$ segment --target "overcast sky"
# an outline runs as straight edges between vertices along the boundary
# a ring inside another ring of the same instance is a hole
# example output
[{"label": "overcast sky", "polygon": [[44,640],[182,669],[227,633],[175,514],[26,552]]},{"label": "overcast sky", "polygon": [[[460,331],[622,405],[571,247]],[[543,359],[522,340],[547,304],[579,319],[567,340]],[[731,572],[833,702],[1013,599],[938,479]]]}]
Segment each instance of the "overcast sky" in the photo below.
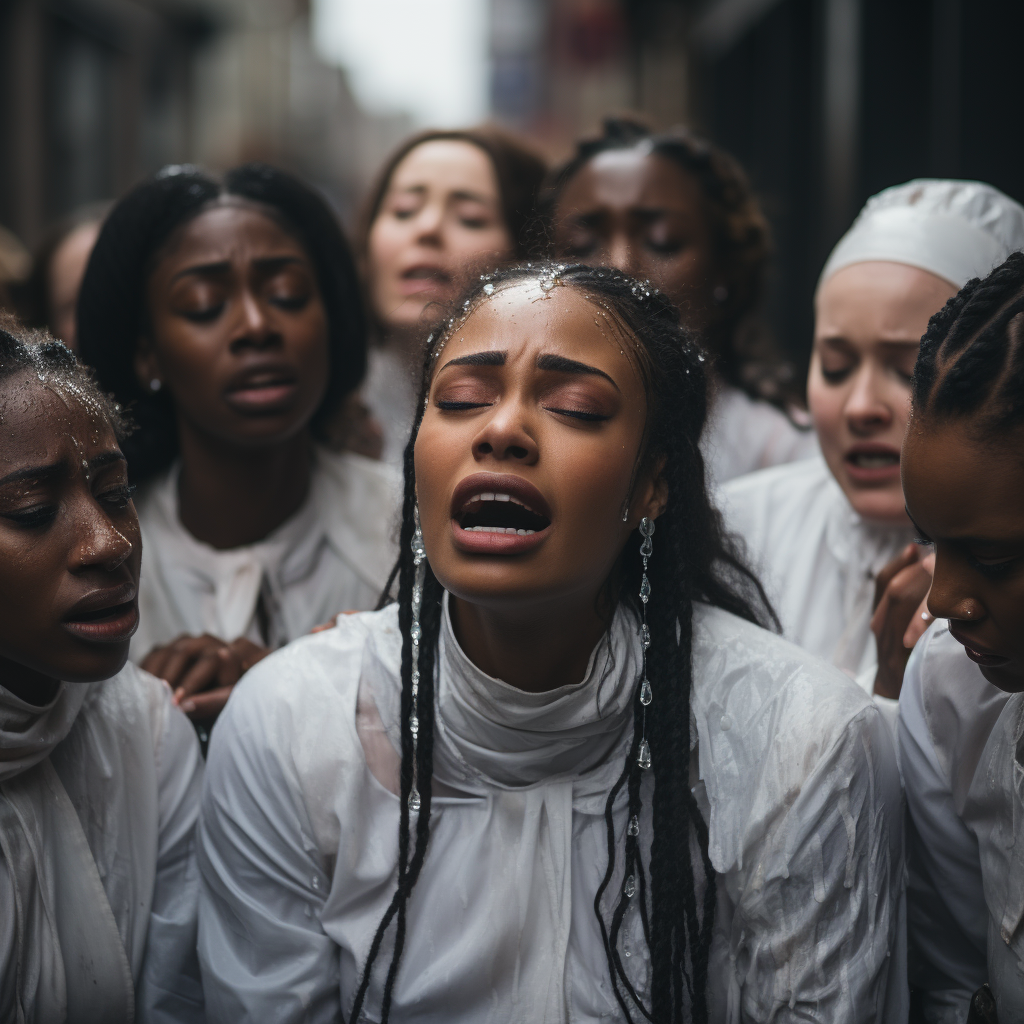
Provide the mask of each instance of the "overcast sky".
[{"label": "overcast sky", "polygon": [[488,0],[314,0],[314,34],[317,47],[324,58],[345,68],[357,98],[366,111],[379,113],[406,112],[421,126],[466,126],[486,118],[488,103]]}]

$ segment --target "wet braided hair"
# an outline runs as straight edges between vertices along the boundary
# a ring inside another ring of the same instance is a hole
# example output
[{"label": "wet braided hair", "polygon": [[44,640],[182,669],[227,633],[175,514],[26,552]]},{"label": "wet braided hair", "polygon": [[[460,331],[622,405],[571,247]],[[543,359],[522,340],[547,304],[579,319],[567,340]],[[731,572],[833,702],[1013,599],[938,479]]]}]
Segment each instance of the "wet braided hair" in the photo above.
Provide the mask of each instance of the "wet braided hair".
[{"label": "wet braided hair", "polygon": [[912,401],[915,414],[941,419],[979,414],[978,431],[990,437],[1024,423],[1024,253],[1013,253],[984,279],[972,279],[932,317],[921,343],[912,381]]},{"label": "wet braided hair", "polygon": [[[652,639],[648,655],[649,674],[657,681],[658,714],[647,717],[654,787],[649,893],[637,838],[625,835],[625,873],[638,877],[643,930],[652,956],[653,1004],[646,1008],[628,980],[616,944],[629,898],[621,892],[608,923],[600,907],[618,859],[613,812],[619,793],[627,787],[629,815],[640,814],[642,773],[637,763],[641,731],[639,685],[634,702],[634,735],[623,770],[608,796],[605,812],[610,863],[595,899],[614,992],[627,1021],[707,1022],[706,982],[716,897],[714,871],[708,852],[708,830],[692,794],[689,774],[692,619],[693,601],[702,601],[753,621],[773,616],[759,584],[737,557],[724,534],[720,515],[709,502],[699,441],[706,414],[704,357],[663,295],[617,271],[587,267],[525,264],[499,271],[479,281],[461,301],[456,316],[428,340],[416,419],[404,456],[405,481],[399,558],[387,587],[398,581],[398,614],[402,635],[402,689],[399,858],[397,889],[374,937],[349,1019],[357,1021],[387,929],[396,920],[394,951],[384,985],[381,1020],[387,1022],[405,937],[407,904],[426,857],[431,809],[434,724],[434,663],[442,617],[442,587],[427,563],[420,614],[418,732],[414,746],[410,722],[412,710],[412,599],[416,569],[412,549],[416,511],[414,449],[436,359],[446,341],[472,311],[502,288],[527,280],[547,280],[582,292],[617,323],[638,364],[648,400],[647,424],[636,474],[662,461],[669,502],[657,525],[657,554],[647,571],[656,597],[647,610]],[[638,614],[641,573],[638,531],[634,531],[606,585],[609,613],[621,602]],[[689,856],[694,838],[705,883],[703,902],[697,905],[695,865]],[[422,801],[413,838],[408,804],[414,778]]]},{"label": "wet braided hair", "polygon": [[110,424],[119,442],[124,440],[131,432],[131,423],[119,405],[103,392],[97,384],[91,371],[78,362],[74,354],[61,342],[51,337],[45,330],[24,328],[14,317],[0,312],[0,388],[16,377],[29,373],[42,385],[56,388],[65,395],[73,396],[92,414],[97,415]]},{"label": "wet braided hair", "polygon": [[715,371],[726,383],[747,393],[751,398],[768,401],[785,411],[788,405],[804,405],[803,383],[770,334],[759,312],[773,247],[770,227],[743,169],[729,153],[682,127],[656,135],[642,121],[627,117],[609,117],[604,120],[602,135],[580,141],[573,157],[553,173],[541,199],[541,212],[551,237],[560,197],[571,179],[602,152],[643,148],[672,162],[697,181],[716,248],[715,257],[728,283],[728,294],[718,308],[718,319],[704,331],[704,339],[713,354]]}]

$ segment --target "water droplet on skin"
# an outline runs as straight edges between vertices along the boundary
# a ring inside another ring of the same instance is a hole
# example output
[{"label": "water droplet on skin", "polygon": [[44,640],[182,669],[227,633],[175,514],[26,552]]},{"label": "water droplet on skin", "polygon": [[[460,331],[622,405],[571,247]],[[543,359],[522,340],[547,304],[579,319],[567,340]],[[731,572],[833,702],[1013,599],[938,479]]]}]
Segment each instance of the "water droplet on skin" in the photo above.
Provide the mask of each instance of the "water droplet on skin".
[{"label": "water droplet on skin", "polygon": [[490,296],[494,293],[495,287],[492,283],[488,283],[483,286],[483,291],[485,295]]}]

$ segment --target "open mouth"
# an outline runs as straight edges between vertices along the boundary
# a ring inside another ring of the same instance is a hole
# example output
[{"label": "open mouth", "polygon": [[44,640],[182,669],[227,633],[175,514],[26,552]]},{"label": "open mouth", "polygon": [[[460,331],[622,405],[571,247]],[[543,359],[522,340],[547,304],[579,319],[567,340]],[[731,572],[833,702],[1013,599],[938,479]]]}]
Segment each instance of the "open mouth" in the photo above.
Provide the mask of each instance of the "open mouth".
[{"label": "open mouth", "polygon": [[847,456],[847,461],[854,466],[861,469],[872,470],[886,469],[900,465],[900,456],[898,452],[854,452]]},{"label": "open mouth", "polygon": [[123,603],[95,609],[76,611],[72,613],[74,617],[65,620],[65,628],[82,639],[100,642],[119,642],[132,637],[138,624],[138,609],[134,599]]},{"label": "open mouth", "polygon": [[527,536],[540,532],[550,526],[551,521],[548,517],[532,508],[523,500],[507,493],[495,492],[481,492],[471,496],[454,517],[464,531],[473,532]]},{"label": "open mouth", "polygon": [[255,411],[274,410],[277,406],[290,401],[297,387],[297,382],[293,374],[287,371],[274,369],[249,373],[236,378],[227,389],[226,394],[228,401],[240,408]]}]

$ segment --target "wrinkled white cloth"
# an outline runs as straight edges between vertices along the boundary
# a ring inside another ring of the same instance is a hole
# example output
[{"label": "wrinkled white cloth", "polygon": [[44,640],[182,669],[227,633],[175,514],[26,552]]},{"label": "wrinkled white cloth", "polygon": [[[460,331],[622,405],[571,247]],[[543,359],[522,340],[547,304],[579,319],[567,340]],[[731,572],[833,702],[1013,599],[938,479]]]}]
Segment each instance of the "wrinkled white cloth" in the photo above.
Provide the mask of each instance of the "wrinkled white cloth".
[{"label": "wrinkled white cloth", "polygon": [[361,397],[380,426],[383,434],[382,461],[400,471],[405,447],[409,439],[413,422],[418,384],[419,366],[411,367],[407,358],[394,346],[373,345],[368,352],[367,374],[361,390]]},{"label": "wrinkled white cloth", "polygon": [[[136,501],[145,552],[140,583],[140,627],[130,645],[132,660],[141,661],[156,646],[165,644],[182,634],[208,633],[230,641],[242,636],[265,646],[278,647],[346,610],[374,608],[398,553],[394,539],[401,488],[394,472],[382,464],[351,453],[333,453],[317,447],[308,499],[296,513],[260,543],[222,551],[195,539],[182,524],[178,514],[178,465],[147,487]],[[268,629],[262,633],[256,607],[261,603]]]},{"label": "wrinkled white cloth", "polygon": [[202,769],[196,736],[186,719],[172,707],[166,686],[129,663],[117,676],[97,684],[62,684],[54,700],[44,708],[27,704],[0,686],[0,1020],[14,1024],[188,1024],[205,1020],[196,951],[198,889],[194,842]]},{"label": "wrinkled white cloth", "polygon": [[723,384],[713,396],[701,446],[707,465],[707,475],[712,484],[721,484],[738,476],[771,466],[814,457],[820,450],[814,430],[801,430],[780,411],[768,402],[756,401],[739,389]]},{"label": "wrinkled white cloth", "polygon": [[980,182],[937,179],[917,179],[889,188],[871,197],[826,261],[817,287],[839,270],[856,263],[874,261],[899,262],[924,269],[961,288],[972,278],[984,277],[1013,252],[1024,249],[1024,207],[992,186]]},{"label": "wrinkled white cloth", "polygon": [[[781,639],[719,610],[694,608],[694,734],[700,779],[693,791],[707,818],[719,896],[708,993],[715,1022],[904,1022],[906,1015],[901,792],[890,735],[876,708],[850,681]],[[405,952],[395,986],[392,1018],[406,1022],[561,1023],[623,1020],[612,991],[593,899],[607,866],[606,796],[623,766],[632,735],[630,708],[639,668],[636,622],[622,609],[593,653],[584,682],[541,694],[526,694],[480,672],[457,646],[446,610],[439,646],[431,837],[424,868],[410,898]],[[328,1022],[349,1011],[376,927],[396,887],[399,807],[397,796],[400,637],[395,606],[341,619],[337,628],[298,641],[260,663],[244,680],[218,725],[211,750],[198,840],[203,878],[199,946],[210,1022]],[[638,992],[649,998],[650,964],[635,902],[625,916],[619,948]],[[391,931],[380,953],[361,1020],[379,1020],[383,981],[394,945]],[[644,781],[641,847],[649,852],[651,775]],[[620,851],[628,810],[623,796],[612,811]],[[623,886],[621,856],[604,905],[605,916]]]},{"label": "wrinkled white cloth", "polygon": [[[890,527],[865,521],[853,509],[821,456],[757,473],[731,482],[721,489],[718,502],[728,531],[743,540],[751,568],[757,573],[782,624],[784,637],[850,674],[870,694],[873,690],[877,666],[876,642],[870,628],[877,573],[915,537],[912,526]],[[892,725],[895,721],[897,702],[880,696],[876,700]]]},{"label": "wrinkled white cloth", "polygon": [[925,991],[925,1019],[932,1024],[964,1024],[971,996],[986,980],[992,987],[1001,1023],[1024,1021],[1024,694],[1008,694],[989,683],[949,633],[947,621],[939,619],[916,645],[906,671],[900,702],[899,751],[908,807],[908,919],[911,947],[911,982]]}]

